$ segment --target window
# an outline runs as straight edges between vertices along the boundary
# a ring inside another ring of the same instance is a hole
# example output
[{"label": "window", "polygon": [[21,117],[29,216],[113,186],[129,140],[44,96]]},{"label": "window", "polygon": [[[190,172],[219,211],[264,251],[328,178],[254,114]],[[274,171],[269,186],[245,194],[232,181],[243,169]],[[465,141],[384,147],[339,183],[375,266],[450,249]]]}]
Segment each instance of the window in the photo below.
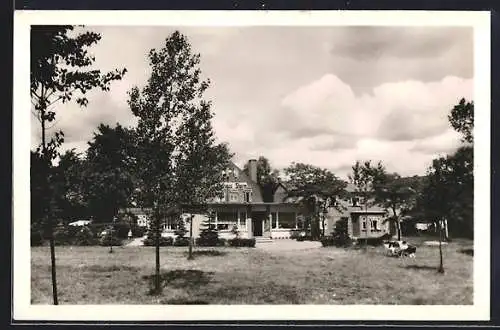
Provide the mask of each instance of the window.
[{"label": "window", "polygon": [[362,223],[362,229],[365,230],[366,230],[366,229],[367,225],[366,227],[367,223],[366,225],[366,220],[363,220]]},{"label": "window", "polygon": [[217,226],[217,230],[229,230],[230,228],[229,229],[229,224],[222,224],[218,223]]},{"label": "window", "polygon": [[245,192],[245,202],[251,202],[251,192],[247,192],[249,191]]},{"label": "window", "polygon": [[238,193],[235,192],[231,192],[229,196],[229,201],[233,202],[238,201]]},{"label": "window", "polygon": [[377,220],[372,220],[372,229],[373,231],[377,231],[379,230],[377,226],[378,224]]},{"label": "window", "polygon": [[356,197],[355,197],[353,198],[352,199],[352,206],[358,206],[358,201],[360,200]]}]

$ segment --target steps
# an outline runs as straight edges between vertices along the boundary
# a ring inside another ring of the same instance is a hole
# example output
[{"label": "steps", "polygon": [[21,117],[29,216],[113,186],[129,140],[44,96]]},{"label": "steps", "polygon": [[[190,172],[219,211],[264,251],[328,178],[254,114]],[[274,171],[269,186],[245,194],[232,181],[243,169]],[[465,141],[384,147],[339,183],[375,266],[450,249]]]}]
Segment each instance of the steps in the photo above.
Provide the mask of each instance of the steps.
[{"label": "steps", "polygon": [[272,243],[274,242],[271,238],[267,237],[255,237],[256,243],[256,244],[265,243]]}]

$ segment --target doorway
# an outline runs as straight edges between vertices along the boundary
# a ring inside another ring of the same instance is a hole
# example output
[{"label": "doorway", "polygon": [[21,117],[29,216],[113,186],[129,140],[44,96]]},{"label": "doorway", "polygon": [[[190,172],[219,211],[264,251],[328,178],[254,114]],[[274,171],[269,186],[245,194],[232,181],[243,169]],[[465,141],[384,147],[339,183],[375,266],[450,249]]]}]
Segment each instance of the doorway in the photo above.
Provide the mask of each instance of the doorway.
[{"label": "doorway", "polygon": [[266,214],[265,212],[252,212],[252,230],[253,236],[263,236],[263,219],[265,218]]}]

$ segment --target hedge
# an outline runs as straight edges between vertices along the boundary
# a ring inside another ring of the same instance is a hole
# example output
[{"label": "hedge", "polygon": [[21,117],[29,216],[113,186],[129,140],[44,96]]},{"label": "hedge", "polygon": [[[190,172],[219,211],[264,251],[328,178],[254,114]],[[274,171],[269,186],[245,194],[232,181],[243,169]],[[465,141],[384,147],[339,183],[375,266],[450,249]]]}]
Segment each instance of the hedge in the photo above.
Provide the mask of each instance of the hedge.
[{"label": "hedge", "polygon": [[[160,244],[158,245],[163,246],[172,246],[174,242],[173,238],[171,237],[160,237],[159,242]],[[144,245],[145,246],[156,246],[156,243],[153,237],[148,237],[143,241]]]},{"label": "hedge", "polygon": [[255,238],[246,239],[244,238],[234,238],[228,240],[229,246],[234,247],[255,247],[256,242]]}]

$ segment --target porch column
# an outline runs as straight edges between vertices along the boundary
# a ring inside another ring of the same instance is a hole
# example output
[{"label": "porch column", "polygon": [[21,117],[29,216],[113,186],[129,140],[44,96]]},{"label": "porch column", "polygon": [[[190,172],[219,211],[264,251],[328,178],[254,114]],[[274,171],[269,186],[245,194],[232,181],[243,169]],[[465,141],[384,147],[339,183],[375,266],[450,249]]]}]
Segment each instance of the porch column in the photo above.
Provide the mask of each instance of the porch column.
[{"label": "porch column", "polygon": [[217,231],[218,225],[218,213],[216,209],[215,214],[215,228]]},{"label": "porch column", "polygon": [[279,211],[277,211],[275,212],[276,216],[276,229],[279,229]]},{"label": "porch column", "polygon": [[239,230],[240,228],[240,211],[241,210],[237,209],[237,224]]},{"label": "porch column", "polygon": [[295,229],[298,229],[298,225],[297,214],[298,213],[294,212],[295,224]]}]

